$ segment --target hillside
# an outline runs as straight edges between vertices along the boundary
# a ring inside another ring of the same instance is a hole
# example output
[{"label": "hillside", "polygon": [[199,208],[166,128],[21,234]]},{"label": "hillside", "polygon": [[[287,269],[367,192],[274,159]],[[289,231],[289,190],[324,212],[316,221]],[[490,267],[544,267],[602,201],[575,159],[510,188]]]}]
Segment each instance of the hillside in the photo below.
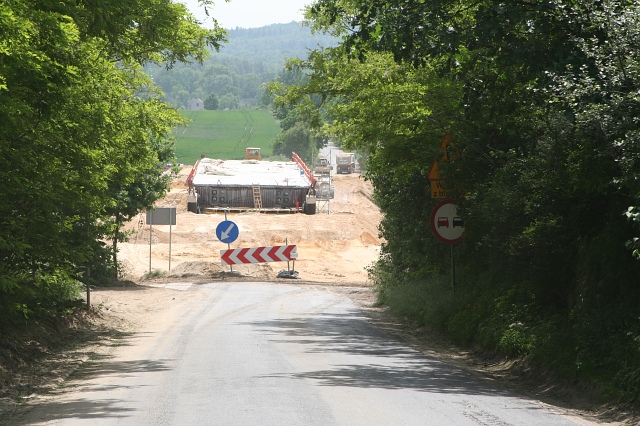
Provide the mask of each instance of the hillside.
[{"label": "hillside", "polygon": [[[288,24],[274,24],[259,28],[239,28],[229,31],[229,43],[223,47],[213,60],[219,59],[223,62],[229,58],[242,58],[247,59],[254,63],[263,65],[265,70],[277,73],[283,68],[285,58],[306,58],[308,50],[323,47],[336,46],[338,39],[332,36],[320,34],[312,34],[310,29],[296,22],[292,22]],[[235,72],[242,73],[241,68]]]},{"label": "hillside", "polygon": [[229,30],[228,41],[218,53],[214,51],[204,64],[178,64],[170,70],[155,66],[150,66],[146,69],[165,93],[167,101],[176,107],[181,108],[192,98],[204,99],[213,93],[220,99],[220,109],[252,108],[258,106],[263,92],[262,85],[274,79],[283,68],[286,58],[306,58],[309,49],[337,45],[337,39],[328,35],[312,34],[310,28],[302,26],[297,22],[286,24],[275,24],[259,28]]}]

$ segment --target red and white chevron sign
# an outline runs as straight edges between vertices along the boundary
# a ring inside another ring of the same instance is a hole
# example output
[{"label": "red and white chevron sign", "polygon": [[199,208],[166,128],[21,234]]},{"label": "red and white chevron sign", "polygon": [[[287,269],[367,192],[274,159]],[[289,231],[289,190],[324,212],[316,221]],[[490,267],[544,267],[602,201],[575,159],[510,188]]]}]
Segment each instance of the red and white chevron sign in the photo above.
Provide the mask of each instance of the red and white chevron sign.
[{"label": "red and white chevron sign", "polygon": [[286,245],[284,246],[271,246],[252,248],[241,248],[224,250],[220,250],[221,260],[221,265],[228,265],[254,263],[274,262],[294,260],[298,258],[297,245]]}]

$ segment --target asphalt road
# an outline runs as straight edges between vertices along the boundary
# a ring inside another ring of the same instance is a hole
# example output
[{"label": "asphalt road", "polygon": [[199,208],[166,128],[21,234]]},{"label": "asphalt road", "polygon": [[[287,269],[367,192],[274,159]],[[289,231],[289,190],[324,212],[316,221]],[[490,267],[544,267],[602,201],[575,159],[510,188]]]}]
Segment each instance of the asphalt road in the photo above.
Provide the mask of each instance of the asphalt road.
[{"label": "asphalt road", "polygon": [[15,424],[96,425],[385,425],[572,425],[570,419],[549,410],[539,403],[518,397],[459,369],[427,357],[403,344],[371,324],[351,300],[328,287],[261,283],[217,283],[184,289],[199,292],[198,303],[161,333],[139,334],[130,340],[125,356],[118,355],[86,366],[78,376],[79,383],[67,392],[35,408]]}]

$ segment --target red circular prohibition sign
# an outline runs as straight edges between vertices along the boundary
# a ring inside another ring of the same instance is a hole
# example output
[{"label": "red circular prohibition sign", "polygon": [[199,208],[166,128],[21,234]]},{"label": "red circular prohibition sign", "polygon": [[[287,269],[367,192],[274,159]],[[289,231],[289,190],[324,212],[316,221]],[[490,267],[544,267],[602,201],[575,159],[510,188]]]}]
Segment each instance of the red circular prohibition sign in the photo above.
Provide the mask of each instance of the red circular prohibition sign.
[{"label": "red circular prohibition sign", "polygon": [[464,237],[464,221],[457,214],[457,209],[458,207],[452,199],[445,199],[436,205],[432,211],[430,219],[431,228],[435,236],[441,241],[446,244],[456,244],[462,241]]}]

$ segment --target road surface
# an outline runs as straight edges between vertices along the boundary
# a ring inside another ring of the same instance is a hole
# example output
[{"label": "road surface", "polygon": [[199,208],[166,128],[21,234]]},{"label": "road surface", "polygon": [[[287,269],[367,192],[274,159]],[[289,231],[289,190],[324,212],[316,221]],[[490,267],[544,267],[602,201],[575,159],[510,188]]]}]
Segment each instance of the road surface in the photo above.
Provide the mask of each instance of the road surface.
[{"label": "road surface", "polygon": [[550,411],[540,403],[518,397],[462,370],[422,355],[371,324],[352,300],[339,291],[326,286],[265,283],[215,283],[177,287],[196,295],[189,308],[152,331],[138,332],[112,353],[112,357],[87,364],[76,374],[64,393],[44,400],[28,412],[17,415],[7,424],[86,425],[474,425],[572,425],[571,419]]}]

